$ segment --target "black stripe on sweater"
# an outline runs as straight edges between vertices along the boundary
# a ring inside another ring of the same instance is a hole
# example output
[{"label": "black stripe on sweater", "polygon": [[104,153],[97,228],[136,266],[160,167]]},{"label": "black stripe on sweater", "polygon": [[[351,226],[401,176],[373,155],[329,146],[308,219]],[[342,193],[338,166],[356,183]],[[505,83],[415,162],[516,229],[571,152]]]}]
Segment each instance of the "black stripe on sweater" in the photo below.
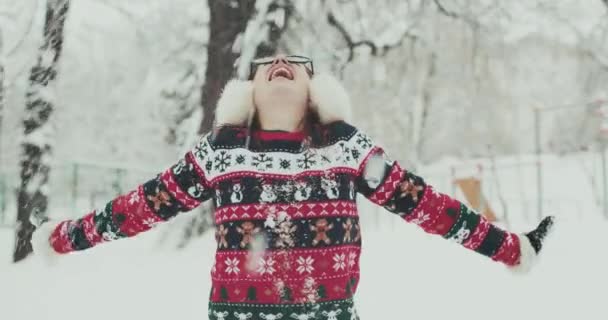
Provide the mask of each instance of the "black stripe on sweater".
[{"label": "black stripe on sweater", "polygon": [[82,221],[82,219],[78,219],[69,226],[68,232],[68,236],[70,240],[72,247],[75,251],[84,250],[92,247],[91,243],[87,240]]},{"label": "black stripe on sweater", "polygon": [[491,224],[488,233],[479,247],[475,251],[486,256],[490,257],[494,256],[504,241],[505,237],[505,232],[492,225]]}]

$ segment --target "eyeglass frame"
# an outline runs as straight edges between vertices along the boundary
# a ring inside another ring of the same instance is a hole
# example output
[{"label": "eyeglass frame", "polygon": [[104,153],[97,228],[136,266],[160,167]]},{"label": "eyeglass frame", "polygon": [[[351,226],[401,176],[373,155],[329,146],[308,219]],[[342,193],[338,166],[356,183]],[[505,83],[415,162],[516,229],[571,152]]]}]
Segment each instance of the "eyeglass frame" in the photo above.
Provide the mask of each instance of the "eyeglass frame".
[{"label": "eyeglass frame", "polygon": [[[293,64],[304,64],[304,66],[307,70],[308,71],[310,76],[314,75],[314,67],[313,60],[310,58],[305,56],[297,55],[289,55],[284,58],[288,63]],[[255,62],[255,60],[260,60],[258,59],[254,59],[250,64],[250,69],[249,78],[247,79],[251,80],[254,78],[256,71],[257,73],[257,68],[259,68],[259,66],[266,65],[274,63],[275,59],[273,59],[267,62]],[[289,60],[290,56],[292,58],[302,58],[307,60],[308,61],[302,63],[294,62],[293,62]],[[310,64],[310,68],[307,67],[306,64]]]}]

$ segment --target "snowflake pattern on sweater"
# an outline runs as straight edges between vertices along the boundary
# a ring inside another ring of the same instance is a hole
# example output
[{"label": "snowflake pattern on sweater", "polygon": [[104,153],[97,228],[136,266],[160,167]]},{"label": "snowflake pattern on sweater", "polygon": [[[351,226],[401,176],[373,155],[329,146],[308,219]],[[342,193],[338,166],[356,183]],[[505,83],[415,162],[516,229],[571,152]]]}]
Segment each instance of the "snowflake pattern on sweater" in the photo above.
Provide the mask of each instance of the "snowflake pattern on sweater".
[{"label": "snowflake pattern on sweater", "polygon": [[368,136],[349,124],[340,121],[318,128],[311,141],[290,133],[273,134],[271,139],[254,139],[247,149],[244,128],[225,127],[203,137],[198,145],[176,164],[134,190],[112,200],[103,208],[78,219],[61,222],[51,235],[50,243],[58,253],[87,249],[101,243],[134,236],[197,206],[212,198],[217,205],[215,213],[217,250],[211,274],[212,282],[209,305],[209,319],[358,319],[353,301],[360,278],[361,230],[354,194],[359,193],[431,234],[436,234],[512,267],[519,263],[520,252],[518,236],[499,229],[458,201],[436,191],[420,177],[402,168],[388,157]]}]

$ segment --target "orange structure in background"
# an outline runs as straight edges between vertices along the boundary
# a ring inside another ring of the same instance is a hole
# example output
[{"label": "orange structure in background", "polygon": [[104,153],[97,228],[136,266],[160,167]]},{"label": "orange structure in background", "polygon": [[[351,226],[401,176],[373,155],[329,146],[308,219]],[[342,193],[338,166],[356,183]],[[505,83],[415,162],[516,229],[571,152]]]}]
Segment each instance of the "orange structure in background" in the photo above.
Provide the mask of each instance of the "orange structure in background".
[{"label": "orange structure in background", "polygon": [[489,220],[493,222],[497,220],[496,216],[486,199],[483,195],[481,191],[481,182],[479,179],[470,177],[472,178],[464,178],[456,179],[454,182],[462,191],[470,207],[480,213]]}]

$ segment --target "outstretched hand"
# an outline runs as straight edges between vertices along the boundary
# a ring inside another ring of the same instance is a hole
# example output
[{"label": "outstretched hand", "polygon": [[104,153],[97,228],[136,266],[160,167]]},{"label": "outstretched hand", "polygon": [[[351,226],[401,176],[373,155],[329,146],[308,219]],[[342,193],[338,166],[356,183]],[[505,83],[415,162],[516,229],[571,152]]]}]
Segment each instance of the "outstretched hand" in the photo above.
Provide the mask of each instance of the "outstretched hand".
[{"label": "outstretched hand", "polygon": [[543,219],[539,224],[537,228],[524,235],[529,239],[529,240],[536,253],[538,254],[542,248],[544,239],[551,230],[554,224],[555,218],[554,216],[548,216]]}]

